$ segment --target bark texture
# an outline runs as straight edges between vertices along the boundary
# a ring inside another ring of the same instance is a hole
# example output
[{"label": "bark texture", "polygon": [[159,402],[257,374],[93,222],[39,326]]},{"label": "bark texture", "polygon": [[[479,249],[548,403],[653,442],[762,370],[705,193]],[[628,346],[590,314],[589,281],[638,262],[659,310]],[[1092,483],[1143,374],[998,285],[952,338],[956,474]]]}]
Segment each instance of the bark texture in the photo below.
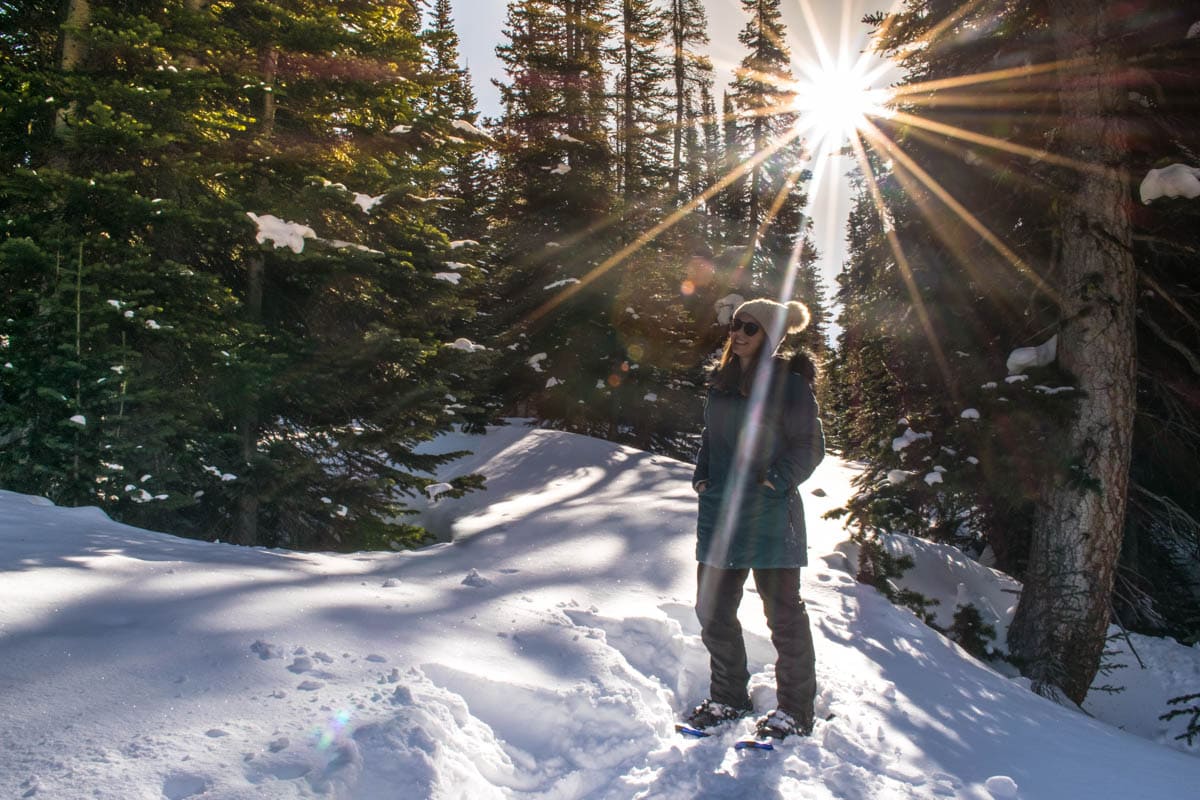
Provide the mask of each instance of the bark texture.
[{"label": "bark texture", "polygon": [[[87,56],[87,45],[82,33],[86,30],[90,22],[91,6],[89,0],[68,0],[63,28],[60,63],[60,68],[63,73],[70,73],[76,71]],[[65,138],[70,121],[76,110],[76,104],[73,100],[69,105],[58,109],[55,118],[55,133],[58,138]]]},{"label": "bark texture", "polygon": [[[258,533],[260,508],[259,483],[253,473],[253,465],[257,462],[260,416],[257,396],[243,397],[243,406],[239,423],[239,432],[244,474],[249,472],[242,484],[231,541],[235,544],[248,545],[259,544]],[[260,322],[262,317],[264,273],[264,261],[260,255],[252,255],[247,262],[247,288],[246,307],[249,318],[256,323]]]},{"label": "bark texture", "polygon": [[1078,187],[1060,197],[1062,319],[1058,348],[1059,363],[1074,374],[1081,399],[1069,433],[1070,468],[1061,485],[1049,487],[1036,515],[1027,580],[1008,637],[1010,649],[1039,692],[1081,703],[1098,671],[1110,616],[1110,597],[1123,534],[1135,406],[1136,369],[1135,330],[1136,272],[1132,253],[1128,182],[1120,167],[1126,149],[1120,83],[1111,79],[1122,68],[1104,42],[1105,10],[1086,0],[1055,0],[1049,3],[1060,61],[1084,58],[1086,65],[1060,71],[1061,133],[1067,140],[1068,155],[1093,168],[1077,172]]}]

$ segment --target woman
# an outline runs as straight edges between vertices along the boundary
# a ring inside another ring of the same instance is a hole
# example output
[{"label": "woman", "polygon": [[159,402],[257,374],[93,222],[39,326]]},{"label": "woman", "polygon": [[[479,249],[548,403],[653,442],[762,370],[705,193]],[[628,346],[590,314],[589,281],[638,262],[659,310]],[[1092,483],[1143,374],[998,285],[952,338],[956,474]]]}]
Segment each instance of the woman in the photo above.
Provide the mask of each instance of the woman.
[{"label": "woman", "polygon": [[752,714],[745,646],[737,615],[746,579],[752,570],[776,651],[777,708],[758,720],[758,735],[776,738],[812,732],[815,690],[815,665],[809,621],[800,593],[800,568],[807,564],[805,524],[798,485],[809,477],[824,455],[824,437],[812,388],[816,368],[803,354],[788,360],[775,354],[784,332],[796,333],[808,326],[809,314],[804,304],[757,299],[740,304],[734,314],[725,348],[710,385],[704,412],[705,425],[692,483],[700,498],[697,529],[698,590],[696,607],[711,666],[711,696],[689,714],[687,724],[702,729]]}]

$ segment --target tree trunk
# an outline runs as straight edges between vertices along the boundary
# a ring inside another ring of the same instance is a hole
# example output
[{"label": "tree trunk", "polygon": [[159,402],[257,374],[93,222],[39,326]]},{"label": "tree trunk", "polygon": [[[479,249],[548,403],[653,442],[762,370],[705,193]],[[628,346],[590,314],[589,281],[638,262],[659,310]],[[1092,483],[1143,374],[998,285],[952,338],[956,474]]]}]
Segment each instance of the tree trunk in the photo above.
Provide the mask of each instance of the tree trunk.
[{"label": "tree trunk", "polygon": [[[243,406],[239,422],[243,480],[238,500],[237,513],[234,530],[233,543],[245,545],[257,545],[257,531],[260,501],[253,468],[257,458],[257,442],[259,434],[258,398],[251,393],[243,401]],[[252,255],[248,261],[246,310],[250,319],[256,323],[261,320],[263,296],[264,262],[261,255]]]},{"label": "tree trunk", "polygon": [[1123,89],[1112,77],[1120,67],[1103,38],[1104,10],[1085,0],[1053,0],[1049,4],[1059,60],[1092,59],[1085,68],[1067,67],[1058,75],[1062,130],[1069,139],[1070,156],[1101,170],[1082,172],[1074,190],[1060,198],[1062,318],[1058,347],[1059,363],[1075,376],[1081,399],[1069,432],[1070,473],[1059,486],[1049,487],[1036,512],[1027,580],[1008,637],[1011,651],[1040,694],[1061,694],[1078,704],[1084,699],[1099,667],[1109,621],[1110,597],[1123,534],[1135,406],[1135,326],[1136,276],[1128,211],[1129,189],[1120,165],[1126,145],[1121,115]]},{"label": "tree trunk", "polygon": [[631,31],[633,20],[632,0],[623,0],[623,61],[624,71],[622,93],[622,126],[624,130],[624,178],[623,195],[626,202],[630,202],[635,192],[635,143],[636,139],[634,113],[633,82],[633,37]]},{"label": "tree trunk", "polygon": [[269,46],[260,51],[260,67],[264,89],[262,112],[260,123],[260,130],[263,139],[269,139],[273,134],[276,115],[276,103],[274,91],[278,67],[279,50],[273,46]]},{"label": "tree trunk", "polygon": [[[756,250],[761,211],[762,175],[762,165],[760,161],[751,169],[749,203],[747,218],[747,239],[751,254]],[[765,124],[761,114],[755,116],[752,123],[753,141],[753,156],[758,156],[766,148]]]},{"label": "tree trunk", "polygon": [[[66,18],[64,23],[60,65],[62,73],[71,73],[82,63],[86,56],[86,44],[80,34],[90,23],[90,0],[68,0]],[[74,114],[76,104],[72,101],[69,105],[59,108],[55,117],[55,134],[60,139],[64,137],[69,120]]]},{"label": "tree trunk", "polygon": [[685,113],[684,104],[686,69],[684,54],[684,42],[685,12],[683,0],[673,0],[671,10],[671,19],[673,48],[673,72],[675,91],[675,122],[673,134],[673,151],[670,184],[672,203],[679,203],[680,181],[682,166],[682,142]]}]

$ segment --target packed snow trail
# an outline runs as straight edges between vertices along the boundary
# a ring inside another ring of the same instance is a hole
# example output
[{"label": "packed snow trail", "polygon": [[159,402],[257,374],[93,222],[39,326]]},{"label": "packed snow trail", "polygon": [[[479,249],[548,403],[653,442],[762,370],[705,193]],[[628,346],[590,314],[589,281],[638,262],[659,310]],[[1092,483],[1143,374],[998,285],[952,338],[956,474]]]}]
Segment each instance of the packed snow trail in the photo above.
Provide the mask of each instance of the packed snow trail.
[{"label": "packed snow trail", "polygon": [[[62,509],[30,497],[0,491],[0,639],[5,665],[0,674],[0,793],[7,797],[233,800],[237,798],[536,798],[543,800],[658,798],[1191,798],[1200,782],[1200,760],[1051,704],[979,663],[851,576],[849,560],[836,548],[845,533],[820,515],[846,499],[853,469],[830,457],[804,487],[812,558],[803,580],[818,656],[820,722],[811,738],[784,741],[774,752],[734,751],[732,743],[751,729],[752,719],[708,739],[683,739],[672,723],[707,692],[707,659],[692,609],[694,500],[689,465],[589,438],[513,425],[480,437],[448,436],[435,443],[438,450],[473,449],[475,454],[440,470],[439,480],[476,470],[488,477],[488,489],[454,500],[442,497],[423,510],[424,522],[453,541],[406,553],[310,554],[202,543],[122,526],[94,509]],[[773,706],[773,649],[752,588],[742,612],[752,669],[752,697],[760,712]]]}]

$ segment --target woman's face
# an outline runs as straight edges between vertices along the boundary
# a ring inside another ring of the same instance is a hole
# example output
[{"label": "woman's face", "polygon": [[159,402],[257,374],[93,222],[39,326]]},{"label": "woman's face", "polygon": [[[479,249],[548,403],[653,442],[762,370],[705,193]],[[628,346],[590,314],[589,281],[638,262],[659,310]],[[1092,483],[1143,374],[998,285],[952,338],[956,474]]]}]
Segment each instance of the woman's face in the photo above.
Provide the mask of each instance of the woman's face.
[{"label": "woman's face", "polygon": [[[750,315],[742,313],[733,319],[729,333],[732,353],[745,363],[749,361],[763,345],[765,338],[765,333],[760,323]],[[752,335],[749,331],[753,331]]]}]

